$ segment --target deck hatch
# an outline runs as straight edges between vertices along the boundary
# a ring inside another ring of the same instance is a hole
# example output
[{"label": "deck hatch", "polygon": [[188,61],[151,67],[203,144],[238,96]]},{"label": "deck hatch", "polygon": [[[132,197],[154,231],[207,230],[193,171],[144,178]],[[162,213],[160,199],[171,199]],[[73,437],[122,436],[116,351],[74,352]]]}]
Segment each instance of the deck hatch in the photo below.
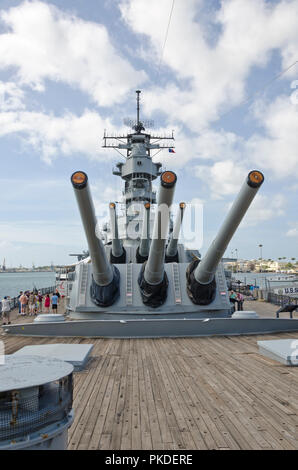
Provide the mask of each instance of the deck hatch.
[{"label": "deck hatch", "polygon": [[132,263],[128,263],[126,266],[126,305],[132,305],[133,301],[132,294]]},{"label": "deck hatch", "polygon": [[172,266],[173,277],[174,295],[174,299],[176,304],[181,304],[182,302],[181,296],[180,279],[178,263],[173,263]]},{"label": "deck hatch", "polygon": [[79,305],[85,305],[86,301],[86,295],[88,276],[88,266],[87,264],[83,264],[81,274],[81,278],[79,296]]}]

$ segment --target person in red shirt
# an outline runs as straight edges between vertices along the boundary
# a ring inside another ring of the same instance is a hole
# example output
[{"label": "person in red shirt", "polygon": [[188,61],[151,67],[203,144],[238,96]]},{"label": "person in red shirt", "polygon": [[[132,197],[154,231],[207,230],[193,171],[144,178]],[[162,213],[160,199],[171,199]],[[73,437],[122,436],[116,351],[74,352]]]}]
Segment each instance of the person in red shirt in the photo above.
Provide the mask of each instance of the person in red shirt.
[{"label": "person in red shirt", "polygon": [[45,301],[45,305],[44,303],[46,313],[49,313],[50,303],[50,298],[49,294],[46,294]]}]

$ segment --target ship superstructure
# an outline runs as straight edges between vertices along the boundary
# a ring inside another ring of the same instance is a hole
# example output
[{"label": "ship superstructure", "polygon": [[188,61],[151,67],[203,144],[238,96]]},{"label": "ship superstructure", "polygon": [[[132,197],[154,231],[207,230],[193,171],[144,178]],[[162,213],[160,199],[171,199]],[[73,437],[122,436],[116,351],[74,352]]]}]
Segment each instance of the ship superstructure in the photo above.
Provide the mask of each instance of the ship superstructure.
[{"label": "ship superstructure", "polygon": [[[200,318],[210,314],[226,318],[231,312],[224,272],[220,260],[227,242],[226,237],[232,236],[232,230],[227,231],[222,237],[221,244],[209,258],[213,265],[203,260],[201,265],[206,269],[199,274],[199,250],[186,250],[179,240],[179,235],[186,204],[180,201],[174,224],[171,211],[177,179],[176,174],[171,171],[162,171],[161,164],[152,160],[153,153],[166,149],[173,149],[173,133],[167,136],[153,135],[146,131],[144,124],[140,119],[140,90],[137,90],[137,117],[132,126],[132,131],[126,135],[111,136],[104,132],[104,146],[124,153],[125,161],[117,164],[113,173],[124,180],[122,214],[118,214],[117,202],[111,201],[109,205],[109,222],[99,229],[95,214],[86,173],[82,171],[75,172],[71,179],[88,243],[90,258],[78,265],[70,296],[69,308],[71,317],[83,319],[120,318],[124,315],[130,318],[144,316],[157,315],[161,318],[175,318],[182,314]],[[241,219],[263,180],[262,173],[254,171],[244,186],[244,191],[236,214],[232,215],[239,224]],[[152,182],[160,178],[158,197],[153,189]]]},{"label": "ship superstructure", "polygon": [[[217,235],[202,258],[197,250],[188,250],[181,241],[181,227],[185,222],[186,214],[189,204],[182,200],[173,212],[174,193],[177,183],[177,175],[171,170],[162,171],[161,164],[152,160],[155,153],[165,149],[173,149],[173,134],[166,136],[151,135],[140,120],[140,90],[137,94],[137,119],[132,125],[132,131],[126,135],[112,136],[104,134],[104,147],[116,149],[125,158],[124,162],[118,163],[113,173],[124,180],[123,202],[110,201],[108,206],[109,222],[99,226],[92,200],[87,173],[81,170],[74,172],[71,177],[71,182],[77,202],[88,246],[88,256],[83,256],[68,277],[69,300],[67,310],[71,321],[59,321],[58,317],[42,315],[36,322],[24,325],[10,325],[6,327],[6,333],[49,336],[157,337],[162,336],[193,336],[266,333],[298,330],[298,321],[294,319],[259,318],[255,312],[239,312],[233,314],[229,298],[224,270],[221,260],[231,239],[262,184],[264,180],[263,174],[256,169],[249,172]],[[155,181],[159,186],[157,195],[151,185]]]},{"label": "ship superstructure", "polygon": [[[154,217],[153,209],[156,202],[156,192],[153,188],[153,183],[161,174],[161,170],[162,164],[158,162],[153,162],[153,157],[162,150],[174,148],[173,142],[174,138],[173,133],[165,136],[161,135],[152,135],[145,131],[145,124],[152,125],[150,121],[140,122],[140,90],[137,90],[137,113],[136,120],[125,120],[126,124],[131,125],[132,131],[126,135],[108,135],[105,130],[103,140],[103,148],[114,149],[121,153],[125,160],[116,164],[116,168],[113,169],[113,174],[121,177],[124,182],[124,187],[122,193],[122,200],[120,206],[121,214],[116,214],[116,203],[112,202],[110,205],[110,223],[104,224],[102,228],[103,234],[103,241],[111,243],[117,236],[126,247],[132,246],[137,248],[142,237],[143,216],[145,211],[148,222],[148,233],[151,237],[153,227]],[[134,261],[133,253],[127,252],[127,262]],[[172,224],[170,220],[170,230],[172,230]],[[144,206],[148,211],[144,210]]]}]

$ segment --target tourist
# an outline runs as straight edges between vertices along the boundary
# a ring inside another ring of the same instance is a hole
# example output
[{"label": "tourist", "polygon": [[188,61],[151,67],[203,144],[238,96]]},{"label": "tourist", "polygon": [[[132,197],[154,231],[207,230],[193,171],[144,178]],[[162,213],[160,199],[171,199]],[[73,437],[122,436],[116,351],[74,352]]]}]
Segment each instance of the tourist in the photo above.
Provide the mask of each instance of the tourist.
[{"label": "tourist", "polygon": [[52,297],[51,302],[52,300],[52,311],[56,313],[57,313],[58,302],[58,298],[57,294],[53,294]]},{"label": "tourist", "polygon": [[57,288],[56,290],[56,294],[58,298],[58,305],[60,301],[60,297],[61,297],[59,292]]},{"label": "tourist", "polygon": [[237,298],[236,293],[232,290],[229,297],[230,301],[233,305],[233,312],[235,312],[235,304],[237,300]]},{"label": "tourist", "polygon": [[48,313],[49,313],[50,303],[50,298],[49,294],[46,294],[44,306],[45,308],[45,312]]},{"label": "tourist", "polygon": [[34,293],[35,306],[34,311],[34,315],[37,315],[39,308],[39,299],[37,293]]},{"label": "tourist", "polygon": [[28,301],[28,299],[24,292],[19,299],[21,306],[21,314],[22,316],[26,315],[26,308]]},{"label": "tourist", "polygon": [[9,297],[5,296],[3,300],[2,301],[2,317],[3,325],[6,325],[6,322],[7,320],[7,324],[11,324],[10,319],[10,302]]},{"label": "tourist", "polygon": [[18,315],[21,315],[22,312],[21,303],[20,299],[23,294],[23,291],[20,291],[18,298],[17,296],[18,300],[18,306],[19,308]]},{"label": "tourist", "polygon": [[243,311],[243,306],[244,298],[243,293],[242,295],[239,291],[236,298],[238,311]]},{"label": "tourist", "polygon": [[32,291],[29,296],[28,305],[29,303],[29,316],[30,316],[34,315],[36,306],[36,302],[34,293]]},{"label": "tourist", "polygon": [[27,298],[27,302],[25,308],[25,314],[29,314],[29,302],[30,292],[28,291],[26,291],[25,294]]},{"label": "tourist", "polygon": [[38,296],[37,294],[38,300],[38,304],[39,302],[38,309],[38,313],[41,313],[42,311],[42,303],[43,297],[40,290],[39,292],[38,290]]}]

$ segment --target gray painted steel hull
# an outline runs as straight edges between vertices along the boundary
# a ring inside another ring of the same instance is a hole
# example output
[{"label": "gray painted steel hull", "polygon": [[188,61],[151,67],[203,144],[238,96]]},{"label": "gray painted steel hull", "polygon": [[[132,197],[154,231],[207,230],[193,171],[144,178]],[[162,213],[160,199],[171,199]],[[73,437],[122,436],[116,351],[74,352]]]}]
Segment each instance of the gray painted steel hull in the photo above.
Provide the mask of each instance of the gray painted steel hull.
[{"label": "gray painted steel hull", "polygon": [[218,335],[242,335],[263,334],[298,331],[298,319],[278,319],[274,318],[250,319],[233,319],[229,318],[199,319],[144,319],[122,320],[88,320],[59,322],[19,324],[6,326],[4,330],[7,334],[27,336],[60,337],[96,337],[119,338],[142,338],[175,337],[194,337]]}]

